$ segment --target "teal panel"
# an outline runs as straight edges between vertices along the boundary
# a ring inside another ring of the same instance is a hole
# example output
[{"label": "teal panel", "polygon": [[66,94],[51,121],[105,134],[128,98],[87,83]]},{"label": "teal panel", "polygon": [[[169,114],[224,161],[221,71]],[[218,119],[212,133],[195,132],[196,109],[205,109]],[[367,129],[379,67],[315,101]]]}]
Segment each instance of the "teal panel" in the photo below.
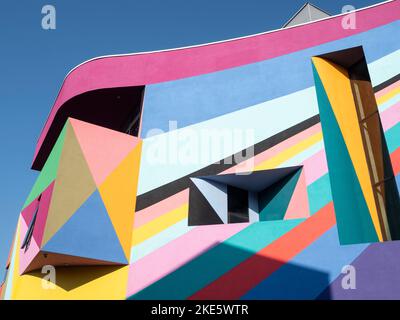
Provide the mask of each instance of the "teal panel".
[{"label": "teal panel", "polygon": [[262,222],[251,224],[246,228],[236,234],[225,241],[219,244],[175,271],[130,297],[130,299],[169,299],[176,300],[185,299],[214,281],[228,271],[277,239],[305,220],[306,219],[295,219],[293,220],[286,220]]},{"label": "teal panel", "polygon": [[275,183],[271,186],[259,193],[259,211],[260,221],[282,220],[285,214],[301,173],[301,168],[292,173]]},{"label": "teal panel", "polygon": [[350,244],[366,242],[377,242],[378,238],[373,225],[366,202],[364,197],[348,151],[328,98],[318,73],[313,65],[314,78],[315,82],[321,122],[328,164],[331,187],[339,235],[341,244]]},{"label": "teal panel", "polygon": [[307,187],[307,189],[311,215],[317,212],[325,206],[332,201],[331,186],[330,187],[329,172],[315,181]]},{"label": "teal panel", "polygon": [[396,149],[400,147],[400,122],[385,132],[385,137],[387,144],[389,152],[390,153],[394,152]]}]

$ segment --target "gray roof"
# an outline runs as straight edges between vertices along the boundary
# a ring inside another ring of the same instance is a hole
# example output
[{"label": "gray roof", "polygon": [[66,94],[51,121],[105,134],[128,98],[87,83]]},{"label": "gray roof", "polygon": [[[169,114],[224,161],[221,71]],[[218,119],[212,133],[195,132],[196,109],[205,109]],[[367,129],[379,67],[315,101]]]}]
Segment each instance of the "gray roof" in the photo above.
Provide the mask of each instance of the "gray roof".
[{"label": "gray roof", "polygon": [[306,2],[286,23],[281,27],[284,28],[301,24],[317,20],[331,16],[330,14],[314,5],[308,2]]}]

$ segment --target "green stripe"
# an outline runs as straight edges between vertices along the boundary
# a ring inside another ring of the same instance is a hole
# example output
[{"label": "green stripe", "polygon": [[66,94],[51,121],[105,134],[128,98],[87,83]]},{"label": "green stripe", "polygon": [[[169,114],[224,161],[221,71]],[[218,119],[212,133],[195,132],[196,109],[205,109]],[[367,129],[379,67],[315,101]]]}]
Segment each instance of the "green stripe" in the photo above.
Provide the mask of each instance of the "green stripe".
[{"label": "green stripe", "polygon": [[219,244],[170,274],[139,292],[131,296],[129,299],[185,299],[192,295],[262,249],[304,221],[306,219],[295,219],[293,220],[287,220],[260,222],[252,224],[220,244]]}]

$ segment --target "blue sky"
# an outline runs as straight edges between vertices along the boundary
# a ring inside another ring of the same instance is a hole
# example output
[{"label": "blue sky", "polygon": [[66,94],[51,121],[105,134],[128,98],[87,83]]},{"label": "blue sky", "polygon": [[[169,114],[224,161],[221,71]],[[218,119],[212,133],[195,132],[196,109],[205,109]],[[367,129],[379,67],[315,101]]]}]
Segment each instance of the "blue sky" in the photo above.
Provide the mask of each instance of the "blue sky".
[{"label": "blue sky", "polygon": [[[157,50],[204,43],[248,35],[278,28],[285,22],[304,4],[305,0],[248,0],[244,1],[232,0],[130,0],[115,0],[111,1],[89,0],[82,1],[72,0],[56,1],[14,0],[1,3],[0,15],[0,39],[1,43],[0,58],[0,139],[1,143],[0,172],[1,189],[0,214],[0,282],[15,229],[19,212],[38,173],[30,169],[31,161],[38,136],[56,97],[63,80],[69,70],[85,60],[102,55]],[[340,13],[343,6],[349,3],[358,9],[381,1],[375,0],[315,0],[311,2],[332,14]],[[55,5],[57,22],[56,30],[42,30],[41,25],[41,8],[47,4]]]}]

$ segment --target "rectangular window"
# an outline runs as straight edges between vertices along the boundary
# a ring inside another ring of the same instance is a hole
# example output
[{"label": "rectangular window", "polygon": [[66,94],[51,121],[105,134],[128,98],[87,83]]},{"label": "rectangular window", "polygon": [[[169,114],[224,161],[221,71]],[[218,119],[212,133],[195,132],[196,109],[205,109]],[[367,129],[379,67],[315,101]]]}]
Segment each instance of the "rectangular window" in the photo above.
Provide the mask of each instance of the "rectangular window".
[{"label": "rectangular window", "polygon": [[249,212],[248,195],[248,191],[246,190],[231,186],[228,186],[227,192],[228,194],[228,223],[236,223],[249,222]]}]

